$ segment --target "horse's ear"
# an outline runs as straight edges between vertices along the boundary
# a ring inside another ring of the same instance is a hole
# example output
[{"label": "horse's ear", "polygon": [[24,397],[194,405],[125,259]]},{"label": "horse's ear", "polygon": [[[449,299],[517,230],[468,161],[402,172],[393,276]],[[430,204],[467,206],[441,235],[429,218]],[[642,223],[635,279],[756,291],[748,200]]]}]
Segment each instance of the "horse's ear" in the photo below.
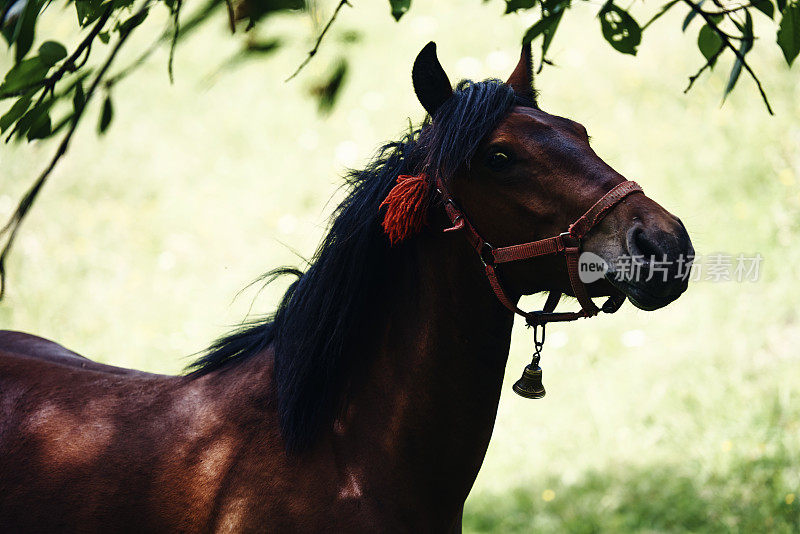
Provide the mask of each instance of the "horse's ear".
[{"label": "horse's ear", "polygon": [[415,92],[420,102],[432,118],[439,108],[453,93],[450,82],[436,55],[436,46],[435,42],[429,42],[419,53],[414,63],[412,71],[412,81]]},{"label": "horse's ear", "polygon": [[533,73],[531,44],[527,43],[523,45],[519,62],[506,83],[507,85],[511,86],[515,93],[519,96],[535,102],[535,92],[533,88]]}]

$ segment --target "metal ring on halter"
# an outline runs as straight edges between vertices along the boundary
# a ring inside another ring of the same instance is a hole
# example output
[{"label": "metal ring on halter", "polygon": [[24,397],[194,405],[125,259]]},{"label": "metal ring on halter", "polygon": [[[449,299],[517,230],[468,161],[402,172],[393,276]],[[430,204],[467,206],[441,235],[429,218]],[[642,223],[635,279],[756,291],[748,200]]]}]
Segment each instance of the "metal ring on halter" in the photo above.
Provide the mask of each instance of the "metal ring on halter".
[{"label": "metal ring on halter", "polygon": [[484,267],[490,266],[494,266],[496,262],[493,256],[494,247],[487,242],[483,241],[481,248],[479,252],[479,257]]},{"label": "metal ring on halter", "polygon": [[547,318],[548,312],[541,310],[536,310],[528,313],[526,317],[526,326],[530,328],[545,324],[547,322]]},{"label": "metal ring on halter", "polygon": [[[534,342],[535,350],[537,354],[540,352],[544,345],[546,332],[545,331],[546,323],[542,323],[534,325]],[[541,339],[539,339],[538,330],[541,325]]]}]

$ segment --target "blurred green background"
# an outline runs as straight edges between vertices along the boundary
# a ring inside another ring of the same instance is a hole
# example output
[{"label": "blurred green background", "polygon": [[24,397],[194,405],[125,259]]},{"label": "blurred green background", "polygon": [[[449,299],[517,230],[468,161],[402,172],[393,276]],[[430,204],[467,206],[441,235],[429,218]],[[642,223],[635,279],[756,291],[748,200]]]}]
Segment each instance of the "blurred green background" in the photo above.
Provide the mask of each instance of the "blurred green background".
[{"label": "blurred green background", "polygon": [[[778,116],[768,116],[750,79],[743,77],[725,105],[719,106],[728,68],[718,68],[684,97],[687,78],[704,61],[695,45],[697,26],[680,34],[680,19],[670,15],[647,30],[638,57],[620,55],[603,42],[594,6],[586,4],[566,17],[550,51],[556,67],[546,67],[537,80],[543,109],[585,123],[599,155],[685,221],[698,253],[761,254],[764,258],[757,283],[696,281],[682,299],[652,314],[627,306],[614,316],[550,328],[543,359],[548,397],[532,403],[512,394],[510,387],[529,358],[531,334],[517,325],[493,441],[464,513],[467,532],[800,532],[800,267],[800,139],[798,65],[789,72],[775,44],[756,42],[755,61]],[[100,109],[93,109],[24,226],[9,265],[9,291],[0,308],[0,327],[40,334],[99,361],[158,372],[178,373],[198,351],[248,314],[270,311],[283,288],[239,290],[269,268],[310,256],[324,232],[345,167],[364,165],[378,147],[424,117],[411,89],[410,70],[415,54],[432,39],[451,78],[507,77],[517,58],[520,36],[533,21],[522,16],[501,17],[503,2],[457,1],[418,4],[397,24],[383,2],[361,2],[343,12],[319,55],[297,79],[283,83],[308,50],[315,26],[308,17],[278,17],[265,24],[271,35],[291,37],[290,45],[267,59],[223,66],[242,44],[228,34],[224,17],[180,44],[175,61],[176,84],[168,84],[165,50],[115,90],[115,120],[106,136],[98,138],[92,126]],[[51,143],[0,147],[0,215],[4,220],[56,148]],[[308,90],[328,72],[342,42],[354,31],[361,41],[348,49],[351,66],[341,98],[330,115],[320,116]],[[54,6],[44,20],[54,31],[70,29]],[[150,42],[138,31],[139,48]],[[150,39],[162,28],[153,22]]]}]

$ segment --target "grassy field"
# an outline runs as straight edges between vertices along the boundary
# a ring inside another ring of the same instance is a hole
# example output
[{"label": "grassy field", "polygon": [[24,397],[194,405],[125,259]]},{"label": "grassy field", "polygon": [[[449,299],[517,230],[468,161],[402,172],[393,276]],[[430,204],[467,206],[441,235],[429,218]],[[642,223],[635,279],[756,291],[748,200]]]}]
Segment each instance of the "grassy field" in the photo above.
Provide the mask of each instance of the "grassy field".
[{"label": "grassy field", "polygon": [[[680,34],[680,19],[669,18],[648,30],[637,58],[619,55],[602,41],[593,5],[581,4],[562,26],[551,50],[559,66],[546,68],[538,79],[543,109],[584,122],[598,154],[684,220],[698,253],[761,254],[764,258],[757,283],[696,281],[685,296],[664,310],[646,314],[628,306],[612,317],[550,328],[543,360],[548,397],[526,402],[509,389],[529,357],[531,338],[521,326],[516,331],[494,438],[466,510],[465,529],[472,532],[797,532],[800,528],[800,254],[800,102],[797,65],[789,72],[770,38],[757,42],[754,54],[777,115],[768,116],[751,81],[743,75],[734,94],[719,107],[727,70],[720,67],[685,97],[681,90],[702,59],[693,42],[698,28]],[[97,360],[159,372],[177,372],[202,348],[248,313],[270,311],[281,288],[236,293],[265,270],[311,254],[323,233],[344,167],[363,165],[378,146],[423,117],[410,86],[410,67],[416,53],[427,40],[436,40],[451,77],[506,77],[517,57],[519,36],[530,21],[517,16],[498,18],[503,2],[420,3],[396,25],[381,2],[346,10],[328,45],[297,80],[283,83],[310,44],[298,41],[266,60],[220,69],[239,44],[227,34],[222,19],[178,48],[175,85],[168,84],[165,54],[158,54],[136,76],[115,89],[116,115],[108,135],[97,139],[93,127],[98,108],[84,125],[24,227],[9,266],[10,291],[0,306],[0,327],[39,333]],[[5,216],[56,147],[45,146],[0,146],[0,216]],[[336,38],[351,29],[360,32],[344,94],[332,115],[320,117],[307,90],[325,72],[341,45]],[[310,20],[281,19],[268,23],[264,33],[289,37],[311,33]],[[47,23],[58,30],[60,15],[54,8]],[[762,21],[766,37],[775,29]]]}]

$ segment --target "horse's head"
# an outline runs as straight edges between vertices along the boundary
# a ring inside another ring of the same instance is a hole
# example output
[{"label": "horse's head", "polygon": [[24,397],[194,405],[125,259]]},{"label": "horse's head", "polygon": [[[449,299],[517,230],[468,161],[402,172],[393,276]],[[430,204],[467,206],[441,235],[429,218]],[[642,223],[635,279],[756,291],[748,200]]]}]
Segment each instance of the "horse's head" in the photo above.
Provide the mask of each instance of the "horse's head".
[{"label": "horse's head", "polygon": [[[561,234],[590,207],[625,178],[601,159],[591,148],[586,128],[573,120],[549,114],[538,108],[533,87],[530,47],[525,46],[519,63],[506,83],[513,91],[513,102],[491,132],[480,140],[470,160],[450,175],[448,186],[454,198],[486,241],[496,247],[529,242]],[[607,269],[605,276],[587,284],[590,296],[613,295],[622,292],[639,308],[651,310],[667,305],[687,289],[687,265],[694,253],[689,236],[680,220],[644,194],[636,193],[612,206],[580,242],[581,262],[592,257]],[[509,292],[522,295],[549,289],[573,294],[563,261],[551,256],[503,265],[498,271]],[[435,46],[431,43],[420,53],[414,68],[414,86],[420,101],[429,113],[435,126],[440,108],[446,108],[454,92],[435,54]],[[465,112],[482,113],[486,111],[474,109]]]}]

